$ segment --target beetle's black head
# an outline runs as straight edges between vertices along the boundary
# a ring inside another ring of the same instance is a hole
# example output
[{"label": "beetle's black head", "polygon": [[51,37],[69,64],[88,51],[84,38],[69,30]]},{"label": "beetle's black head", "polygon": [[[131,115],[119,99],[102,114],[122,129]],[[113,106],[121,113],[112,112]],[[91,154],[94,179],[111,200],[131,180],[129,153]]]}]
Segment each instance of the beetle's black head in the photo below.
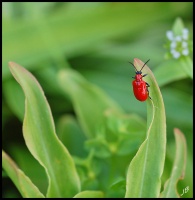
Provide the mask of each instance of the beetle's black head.
[{"label": "beetle's black head", "polygon": [[142,74],[142,72],[140,71],[136,71],[136,74]]},{"label": "beetle's black head", "polygon": [[140,71],[137,70],[133,63],[130,62],[128,63],[132,64],[135,69],[137,75],[138,74],[142,74],[142,72],[141,72],[144,67],[146,64],[150,59],[147,61],[146,61]]}]

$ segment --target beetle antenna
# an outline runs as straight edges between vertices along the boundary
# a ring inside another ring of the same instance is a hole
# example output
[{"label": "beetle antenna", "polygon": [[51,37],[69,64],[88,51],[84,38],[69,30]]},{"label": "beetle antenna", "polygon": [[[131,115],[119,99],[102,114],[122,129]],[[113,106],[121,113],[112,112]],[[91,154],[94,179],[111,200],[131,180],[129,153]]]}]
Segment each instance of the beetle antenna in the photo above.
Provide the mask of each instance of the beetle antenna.
[{"label": "beetle antenna", "polygon": [[130,62],[128,63],[132,64],[135,69],[136,72],[138,72],[138,71],[134,65],[134,64]]},{"label": "beetle antenna", "polygon": [[140,73],[142,69],[143,69],[147,62],[149,62],[150,58],[148,61],[146,61],[140,71]]}]

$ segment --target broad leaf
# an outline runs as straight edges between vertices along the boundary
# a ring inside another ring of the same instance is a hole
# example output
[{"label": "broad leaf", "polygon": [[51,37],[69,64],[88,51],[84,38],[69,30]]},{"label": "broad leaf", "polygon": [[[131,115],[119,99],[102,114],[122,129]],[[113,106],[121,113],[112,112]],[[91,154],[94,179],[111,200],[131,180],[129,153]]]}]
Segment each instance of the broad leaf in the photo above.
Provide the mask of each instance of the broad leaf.
[{"label": "broad leaf", "polygon": [[27,70],[15,63],[11,62],[9,63],[11,72],[15,78],[21,86],[25,94],[25,113],[23,127],[23,132],[25,141],[28,148],[32,154],[45,169],[48,177],[49,183],[47,194],[47,197],[72,197],[79,192],[80,188],[80,183],[73,160],[66,148],[64,146],[58,138],[55,132],[55,129],[51,111],[47,101],[41,87],[35,78]]}]

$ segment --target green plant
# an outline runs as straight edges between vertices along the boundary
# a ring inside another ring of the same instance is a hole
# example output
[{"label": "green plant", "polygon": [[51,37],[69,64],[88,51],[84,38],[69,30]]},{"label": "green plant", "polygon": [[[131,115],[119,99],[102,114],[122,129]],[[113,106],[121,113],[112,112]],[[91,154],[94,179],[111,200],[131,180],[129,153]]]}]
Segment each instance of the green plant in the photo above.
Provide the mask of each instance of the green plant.
[{"label": "green plant", "polygon": [[[58,129],[64,133],[58,133],[61,140],[57,137],[50,108],[44,95],[42,88],[32,74],[22,67],[15,63],[9,62],[11,72],[22,88],[25,95],[25,112],[23,126],[23,133],[27,147],[36,160],[44,167],[48,180],[47,194],[43,194],[25,174],[23,171],[18,168],[7,154],[3,151],[2,155],[3,159],[3,167],[18,189],[23,197],[125,197],[159,197],[161,190],[161,178],[164,166],[166,146],[166,126],[164,106],[163,100],[157,83],[151,71],[147,66],[143,69],[143,73],[148,73],[146,80],[151,84],[150,93],[153,100],[147,99],[147,127],[142,119],[135,115],[128,115],[111,99],[101,90],[87,81],[79,74],[75,71],[71,69],[63,69],[59,71],[58,76],[59,85],[64,93],[69,96],[72,102],[80,124],[85,135],[83,141],[79,147],[79,151],[83,151],[83,146],[85,146],[87,153],[84,157],[72,156],[64,145],[67,143],[65,134],[68,132],[72,134],[79,134],[72,126],[76,122],[71,118],[66,118],[58,125]],[[185,170],[186,148],[185,140],[183,134],[179,131],[175,129],[177,146],[176,151],[176,158],[173,168],[179,167],[178,171],[173,170],[170,179],[161,195],[168,197],[178,197],[176,186],[178,180]],[[138,70],[143,66],[143,62],[138,59],[134,59],[134,64]],[[74,141],[69,141],[73,146],[76,141],[76,136]],[[62,131],[66,128],[69,127],[67,132]],[[183,147],[178,149],[178,145]],[[146,130],[146,136],[143,134]]]},{"label": "green plant", "polygon": [[[65,171],[71,170],[75,178],[79,176],[78,185],[70,184],[75,190],[76,197],[90,196],[117,197],[126,197],[126,182],[132,186],[132,182],[127,181],[127,170],[134,179],[139,175],[134,176],[131,172],[140,158],[139,147],[147,149],[144,144],[149,142],[146,137],[152,109],[148,106],[148,102],[140,103],[134,97],[131,84],[135,69],[127,63],[137,56],[144,61],[150,59],[150,68],[154,75],[163,97],[166,117],[166,150],[165,161],[161,160],[160,169],[153,169],[159,175],[162,169],[160,196],[179,195],[183,198],[189,198],[193,196],[193,161],[192,157],[193,143],[193,102],[192,82],[193,74],[192,66],[193,60],[192,52],[193,2],[129,2],[125,3],[101,2],[11,2],[3,2],[2,7],[2,117],[2,134],[3,158],[2,183],[2,198],[18,198],[31,193],[31,196],[43,197],[48,195],[48,186],[55,182],[52,176],[56,163],[52,164],[47,172],[31,153],[26,144],[22,132],[22,128],[25,112],[25,95],[20,86],[14,79],[8,67],[10,59],[20,64],[33,74],[41,86],[52,112],[49,117],[56,127],[49,132],[49,137],[58,138],[53,140],[55,144],[64,143],[53,152],[51,148],[47,153],[52,156],[57,152],[64,152],[69,161],[74,165]],[[176,142],[176,148],[173,132],[176,126],[185,133],[187,153],[186,160],[178,161],[185,157],[182,142]],[[183,169],[186,175],[182,181],[178,181],[182,173]],[[139,193],[139,187],[135,188],[130,194]],[[45,159],[39,156],[37,158],[44,161],[44,166],[48,165]],[[59,195],[67,196],[66,191],[60,191]],[[31,192],[19,191],[24,188],[25,190],[31,188]],[[37,106],[38,110],[42,110],[43,106]],[[45,116],[44,111],[37,116]],[[144,180],[148,183],[148,178],[146,174]],[[159,189],[158,183],[153,192]],[[42,124],[43,118],[37,121]],[[71,197],[74,191],[69,190]],[[155,84],[151,89],[158,88]],[[20,185],[25,181],[25,187]],[[159,107],[155,105],[155,112]],[[150,148],[147,155],[151,155]],[[154,80],[148,80],[150,84]],[[148,135],[154,137],[153,133]],[[78,190],[83,192],[77,194]],[[35,156],[38,152],[33,152]],[[177,187],[177,191],[172,189]],[[164,152],[160,152],[162,156]],[[14,185],[18,185],[18,189]],[[146,193],[142,191],[142,195]]]}]

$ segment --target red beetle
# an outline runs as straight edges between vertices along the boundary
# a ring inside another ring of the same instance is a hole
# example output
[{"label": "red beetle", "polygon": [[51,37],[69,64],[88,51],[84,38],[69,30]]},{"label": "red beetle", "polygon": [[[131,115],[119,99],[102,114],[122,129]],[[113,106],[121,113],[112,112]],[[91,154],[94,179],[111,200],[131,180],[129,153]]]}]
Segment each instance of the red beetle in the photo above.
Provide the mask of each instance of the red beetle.
[{"label": "red beetle", "polygon": [[129,63],[133,65],[135,69],[136,73],[135,77],[131,77],[135,79],[136,80],[132,81],[134,96],[135,96],[137,100],[142,101],[143,101],[147,100],[148,96],[151,100],[151,96],[150,98],[149,93],[148,87],[150,87],[150,85],[146,82],[143,80],[141,79],[147,75],[147,74],[142,75],[142,70],[146,64],[149,60],[143,65],[143,66],[139,72],[134,65],[130,62]]}]

